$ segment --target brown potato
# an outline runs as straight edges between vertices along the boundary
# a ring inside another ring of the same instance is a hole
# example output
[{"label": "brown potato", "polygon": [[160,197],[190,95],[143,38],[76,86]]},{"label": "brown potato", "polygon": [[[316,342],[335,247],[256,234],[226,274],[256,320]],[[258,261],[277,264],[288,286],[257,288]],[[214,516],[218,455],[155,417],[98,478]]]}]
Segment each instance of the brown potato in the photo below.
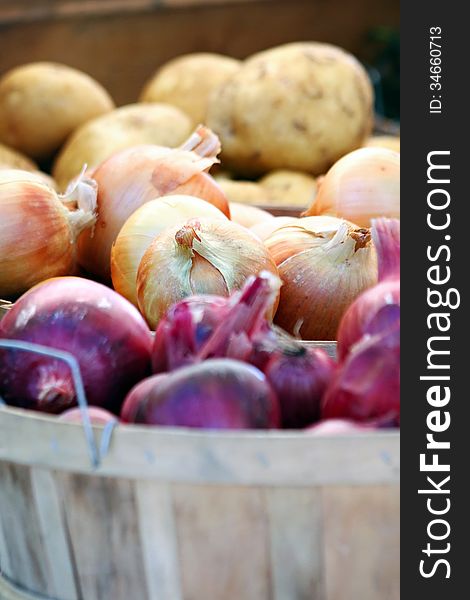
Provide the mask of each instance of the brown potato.
[{"label": "brown potato", "polygon": [[237,60],[223,55],[207,53],[193,53],[176,58],[161,66],[145,86],[140,97],[141,102],[164,102],[176,106],[185,112],[191,119],[194,127],[205,122],[206,116],[208,99],[211,92],[233,74],[239,70],[241,62]]},{"label": "brown potato", "polygon": [[100,84],[86,74],[67,66],[53,63],[40,62],[24,65],[11,70],[0,79],[0,141],[36,159],[43,159],[51,156],[77,127],[95,117],[113,109],[114,104],[110,96]]},{"label": "brown potato", "polygon": [[371,131],[373,95],[372,85],[365,70],[353,56],[332,45],[308,42],[288,44],[259,53],[248,59],[240,69],[213,92],[209,101],[207,125],[220,136],[223,150],[223,164],[228,168],[244,174],[262,174],[270,170],[283,168],[310,172],[315,175],[323,173],[341,156],[361,146]]},{"label": "brown potato", "polygon": [[267,192],[273,206],[295,206],[307,208],[314,200],[317,190],[317,186],[315,178],[307,174],[295,171],[283,170],[277,170],[272,172],[260,179],[259,183]]},{"label": "brown potato", "polygon": [[53,175],[62,190],[69,182],[80,173],[85,163],[90,170],[117,151],[136,145],[151,144],[174,147],[183,142],[191,134],[191,121],[184,113],[175,107],[165,104],[134,104],[119,108],[87,123],[77,130],[68,141],[56,159],[53,169]]},{"label": "brown potato", "polygon": [[217,182],[224,192],[229,202],[233,202],[243,204],[268,206],[271,204],[269,195],[265,189],[255,182],[245,181],[238,181],[222,178],[217,178]]},{"label": "brown potato", "polygon": [[0,169],[12,169],[10,168],[19,169],[33,171],[38,169],[38,166],[31,160],[27,157],[21,153],[0,143]]},{"label": "brown potato", "polygon": [[363,147],[380,147],[389,149],[399,153],[400,151],[400,136],[382,135],[375,135],[377,136],[372,136],[367,139]]}]

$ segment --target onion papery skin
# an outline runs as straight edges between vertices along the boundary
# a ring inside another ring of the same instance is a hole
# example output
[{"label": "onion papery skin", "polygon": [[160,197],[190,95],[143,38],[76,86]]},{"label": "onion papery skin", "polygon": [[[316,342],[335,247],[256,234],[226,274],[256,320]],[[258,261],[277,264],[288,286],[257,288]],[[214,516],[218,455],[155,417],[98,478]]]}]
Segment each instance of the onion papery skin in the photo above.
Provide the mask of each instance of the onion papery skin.
[{"label": "onion papery skin", "polygon": [[67,209],[55,191],[35,174],[19,170],[0,170],[0,297],[14,298],[36,284],[51,277],[67,275],[74,270],[76,247],[75,242],[79,233],[87,227],[91,227],[95,220],[93,208],[88,211],[80,209],[73,211]]},{"label": "onion papery skin", "polygon": [[[147,202],[162,196],[177,194],[194,196],[209,202],[218,208],[229,218],[230,212],[225,195],[213,178],[208,174],[202,171],[193,175],[184,173],[184,164],[180,169],[170,158],[180,151],[156,146],[138,146],[116,153],[93,170],[93,177],[98,185],[98,217],[96,225],[92,231],[83,233],[78,240],[78,260],[87,271],[107,281],[110,279],[110,259],[112,246],[126,220],[140,207]],[[181,175],[182,182],[175,181],[175,175]]]},{"label": "onion papery skin", "polygon": [[280,216],[278,217],[273,217],[273,219],[262,221],[250,227],[251,231],[259,237],[263,241],[267,240],[276,231],[284,226],[293,225],[297,224],[299,220],[295,217]]},{"label": "onion papery skin", "polygon": [[198,361],[198,353],[219,324],[225,319],[230,309],[229,299],[225,297],[208,296],[192,296],[181,301],[171,307],[160,321],[156,330],[152,353],[152,369],[155,374],[174,370],[179,367],[186,366]]},{"label": "onion papery skin", "polygon": [[337,375],[328,388],[323,401],[322,410],[322,417],[326,419],[352,419],[359,422],[374,421],[378,427],[382,424],[389,426],[393,424],[398,425],[400,418],[400,328],[399,323],[395,323],[394,327],[384,332],[375,335],[365,336],[351,349],[338,371]]},{"label": "onion papery skin", "polygon": [[111,257],[111,274],[114,289],[137,306],[136,280],[138,268],[141,260],[146,251],[156,236],[167,228],[184,222],[193,217],[206,217],[228,219],[225,215],[213,205],[199,198],[182,195],[172,195],[149,201],[139,208],[129,217],[120,231],[112,248]]},{"label": "onion papery skin", "polygon": [[304,215],[308,216],[317,215],[330,215],[347,219],[362,227],[370,227],[372,219],[378,217],[400,218],[400,154],[384,148],[361,148],[344,156],[333,165],[322,181],[315,199]]},{"label": "onion papery skin", "polygon": [[[147,384],[148,380],[140,384],[140,390],[133,389],[124,403],[121,419],[126,422],[129,417],[134,418],[132,422],[150,425],[213,429],[267,429],[280,427],[279,403],[274,392],[263,374],[256,368],[239,361],[227,359],[206,360],[200,364],[181,368],[169,374],[156,376],[152,386]],[[140,403],[136,399],[136,395],[140,395]]]},{"label": "onion papery skin", "polygon": [[[169,307],[188,296],[210,294],[225,296],[242,287],[248,277],[266,271],[278,276],[277,269],[263,243],[250,231],[235,223],[214,219],[202,218],[188,221],[182,226],[167,229],[155,239],[142,258],[137,275],[137,294],[140,310],[153,330]],[[272,310],[274,315],[277,302]]]},{"label": "onion papery skin", "polygon": [[266,318],[266,314],[272,311],[272,305],[276,300],[280,283],[263,273],[263,277],[251,278],[245,283],[243,290],[234,294],[229,298],[214,296],[194,296],[181,301],[170,308],[157,327],[152,354],[152,366],[155,373],[172,370],[210,358],[232,358],[250,363],[262,371],[279,346],[278,336]]},{"label": "onion papery skin", "polygon": [[[372,333],[371,328],[381,308],[385,318],[382,325],[383,329],[391,327],[399,316],[400,306],[400,282],[396,279],[386,280],[367,290],[356,299],[346,311],[341,321],[337,338],[337,351],[339,360],[343,361],[352,346],[360,340],[366,333]],[[388,306],[387,314],[382,310]]]},{"label": "onion papery skin", "polygon": [[[0,338],[26,341],[69,352],[76,358],[79,365],[89,405],[99,406],[118,414],[123,399],[128,390],[141,379],[150,373],[150,362],[152,335],[136,308],[114,291],[98,283],[76,277],[63,277],[51,279],[34,287],[20,298],[0,323]],[[57,359],[17,350],[3,349],[0,353],[0,394],[8,404],[57,414],[77,404],[75,392],[69,367]]]},{"label": "onion papery skin", "polygon": [[300,346],[295,350],[275,353],[265,367],[264,372],[273,388],[280,402],[282,423],[284,428],[296,429],[306,427],[320,418],[321,401],[329,383],[332,379],[335,371],[335,363],[322,349],[308,349]]},{"label": "onion papery skin", "polygon": [[369,230],[356,227],[345,221],[335,219],[317,228],[315,224],[307,224],[308,228],[295,225],[282,228],[274,233],[265,243],[277,265],[282,282],[279,304],[275,319],[275,323],[290,333],[306,340],[335,340],[341,319],[347,309],[359,294],[377,283],[377,265],[376,254],[370,239]]}]

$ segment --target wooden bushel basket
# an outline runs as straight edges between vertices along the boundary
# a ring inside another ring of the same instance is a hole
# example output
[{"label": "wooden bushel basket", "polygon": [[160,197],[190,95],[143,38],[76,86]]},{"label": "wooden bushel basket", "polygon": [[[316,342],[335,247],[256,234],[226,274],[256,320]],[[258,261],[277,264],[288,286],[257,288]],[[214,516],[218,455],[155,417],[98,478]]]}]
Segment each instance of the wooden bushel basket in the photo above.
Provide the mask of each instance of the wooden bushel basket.
[{"label": "wooden bushel basket", "polygon": [[0,600],[44,598],[58,600],[399,600],[399,433],[386,431],[316,438],[305,432],[204,432],[183,429],[118,426],[111,433],[110,443],[102,447],[109,430],[93,426],[95,448],[101,448],[99,464],[93,468],[83,426],[27,411],[0,406]]}]

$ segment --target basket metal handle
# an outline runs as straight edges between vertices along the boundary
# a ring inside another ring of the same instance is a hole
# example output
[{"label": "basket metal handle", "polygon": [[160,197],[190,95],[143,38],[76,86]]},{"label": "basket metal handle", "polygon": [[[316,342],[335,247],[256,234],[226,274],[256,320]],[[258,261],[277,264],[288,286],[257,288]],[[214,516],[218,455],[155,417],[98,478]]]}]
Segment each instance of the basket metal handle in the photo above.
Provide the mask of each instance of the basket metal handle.
[{"label": "basket metal handle", "polygon": [[[101,437],[100,448],[98,449],[93,432],[82,378],[78,362],[74,356],[70,353],[41,345],[24,341],[0,339],[0,348],[7,348],[39,354],[60,360],[66,363],[70,369],[74,388],[81,414],[82,424],[92,467],[95,469],[99,467],[102,459],[106,454],[109,448],[111,437],[115,427],[118,423],[117,419],[105,424]],[[0,404],[6,404],[4,401],[0,395]]]}]

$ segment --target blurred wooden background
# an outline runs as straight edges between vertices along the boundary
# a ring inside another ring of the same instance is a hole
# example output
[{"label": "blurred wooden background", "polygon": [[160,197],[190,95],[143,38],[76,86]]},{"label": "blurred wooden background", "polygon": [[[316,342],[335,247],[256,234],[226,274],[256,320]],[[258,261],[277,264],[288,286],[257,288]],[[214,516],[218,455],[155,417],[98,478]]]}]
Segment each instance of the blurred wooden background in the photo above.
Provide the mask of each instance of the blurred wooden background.
[{"label": "blurred wooden background", "polygon": [[0,0],[0,74],[12,67],[27,62],[41,60],[59,61],[86,71],[105,85],[119,105],[135,100],[144,82],[160,64],[179,54],[196,51],[212,51],[243,58],[254,52],[282,43],[301,40],[317,40],[337,44],[351,51],[364,60],[369,60],[367,38],[369,31],[382,26],[399,28],[399,0]]}]

